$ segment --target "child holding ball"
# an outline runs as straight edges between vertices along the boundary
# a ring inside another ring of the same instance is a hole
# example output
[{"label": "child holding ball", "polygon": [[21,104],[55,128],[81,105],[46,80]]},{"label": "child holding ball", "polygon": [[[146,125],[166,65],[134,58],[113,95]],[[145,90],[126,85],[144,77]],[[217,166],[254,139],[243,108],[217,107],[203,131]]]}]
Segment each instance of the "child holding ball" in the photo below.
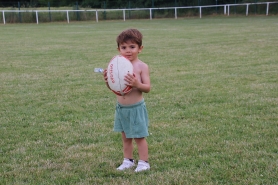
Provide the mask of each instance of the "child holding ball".
[{"label": "child holding ball", "polygon": [[[147,64],[138,59],[138,55],[143,49],[142,41],[143,35],[136,29],[127,29],[118,35],[117,40],[116,38],[119,54],[130,60],[133,66],[134,75],[129,74],[125,76],[125,80],[128,85],[132,87],[132,91],[124,96],[116,96],[117,100],[115,115],[114,127],[114,131],[121,132],[123,145],[123,152],[124,158],[123,163],[116,170],[123,170],[135,167],[135,162],[133,158],[133,138],[138,147],[139,159],[135,172],[138,172],[151,169],[148,160],[148,145],[145,137],[149,136],[148,131],[148,116],[146,107],[143,96],[143,93],[148,93],[151,88],[149,72],[149,69]],[[109,87],[107,80],[107,72],[105,69],[104,74],[104,79],[109,89]]]}]

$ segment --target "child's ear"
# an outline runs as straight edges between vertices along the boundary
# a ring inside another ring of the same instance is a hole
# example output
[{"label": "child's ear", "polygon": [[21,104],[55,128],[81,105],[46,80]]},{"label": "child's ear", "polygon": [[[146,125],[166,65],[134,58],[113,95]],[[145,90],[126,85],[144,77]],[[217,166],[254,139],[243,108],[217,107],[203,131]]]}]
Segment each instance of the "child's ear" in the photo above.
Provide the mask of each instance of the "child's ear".
[{"label": "child's ear", "polygon": [[143,44],[139,49],[139,54],[143,49]]}]

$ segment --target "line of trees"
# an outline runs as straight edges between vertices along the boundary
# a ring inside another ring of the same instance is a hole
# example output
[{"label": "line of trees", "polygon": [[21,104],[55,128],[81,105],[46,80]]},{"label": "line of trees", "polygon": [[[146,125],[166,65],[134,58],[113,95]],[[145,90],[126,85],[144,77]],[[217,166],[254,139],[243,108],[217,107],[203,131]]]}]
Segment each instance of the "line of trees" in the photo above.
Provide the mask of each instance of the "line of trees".
[{"label": "line of trees", "polygon": [[274,0],[57,0],[20,0],[16,1],[6,0],[0,0],[0,7],[19,7],[17,6],[25,7],[42,7],[49,6],[53,7],[70,6],[75,6],[77,5],[82,7],[95,8],[134,8],[153,7],[157,7],[190,6],[210,5],[221,4],[225,4],[246,3],[266,2],[276,1]]}]

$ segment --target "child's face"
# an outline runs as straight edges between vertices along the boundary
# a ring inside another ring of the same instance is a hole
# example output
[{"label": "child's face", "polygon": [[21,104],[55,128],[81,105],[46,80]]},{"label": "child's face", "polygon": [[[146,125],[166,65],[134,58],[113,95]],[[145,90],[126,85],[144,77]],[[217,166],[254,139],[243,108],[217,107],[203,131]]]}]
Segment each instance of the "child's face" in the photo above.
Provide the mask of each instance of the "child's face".
[{"label": "child's face", "polygon": [[118,49],[121,55],[125,57],[131,61],[131,62],[137,59],[138,58],[138,54],[142,51],[143,47],[144,46],[139,47],[138,44],[134,43],[130,41],[127,41],[129,42],[119,44],[119,48]]}]

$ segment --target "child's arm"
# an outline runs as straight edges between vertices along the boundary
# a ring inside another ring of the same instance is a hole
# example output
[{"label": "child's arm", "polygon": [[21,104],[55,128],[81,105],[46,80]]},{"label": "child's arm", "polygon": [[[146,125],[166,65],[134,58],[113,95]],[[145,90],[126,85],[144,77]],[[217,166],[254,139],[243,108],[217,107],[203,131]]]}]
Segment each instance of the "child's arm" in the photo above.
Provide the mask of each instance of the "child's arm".
[{"label": "child's arm", "polygon": [[151,88],[149,72],[149,69],[147,64],[143,64],[141,70],[142,68],[140,76],[138,77],[134,75],[128,74],[125,79],[128,83],[126,84],[136,88],[142,92],[148,93],[149,92]]}]

